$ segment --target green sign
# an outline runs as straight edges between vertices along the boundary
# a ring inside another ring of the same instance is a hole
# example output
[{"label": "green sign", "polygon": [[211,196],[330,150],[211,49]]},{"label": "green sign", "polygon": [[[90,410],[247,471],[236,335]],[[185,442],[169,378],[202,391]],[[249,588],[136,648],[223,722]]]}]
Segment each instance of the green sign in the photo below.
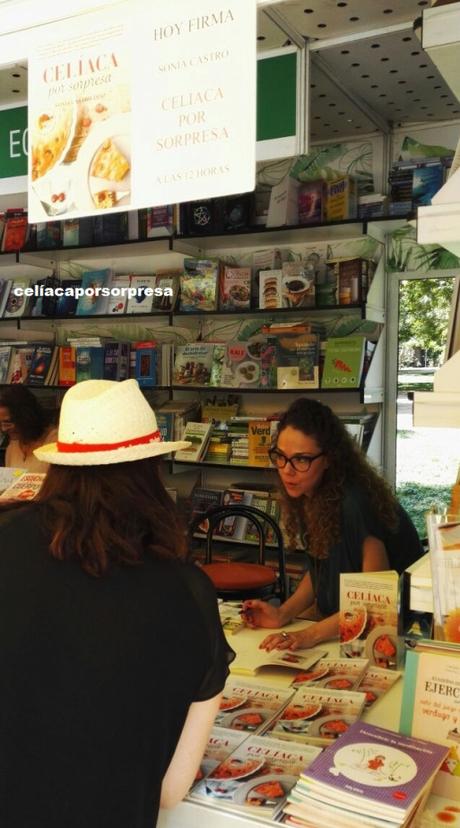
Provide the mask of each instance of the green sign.
[{"label": "green sign", "polygon": [[287,54],[273,57],[259,57],[257,65],[257,141],[270,140],[293,136],[296,134],[296,92],[297,54],[292,52]]},{"label": "green sign", "polygon": [[27,107],[23,106],[10,109],[0,110],[0,178],[6,178],[27,175]]}]

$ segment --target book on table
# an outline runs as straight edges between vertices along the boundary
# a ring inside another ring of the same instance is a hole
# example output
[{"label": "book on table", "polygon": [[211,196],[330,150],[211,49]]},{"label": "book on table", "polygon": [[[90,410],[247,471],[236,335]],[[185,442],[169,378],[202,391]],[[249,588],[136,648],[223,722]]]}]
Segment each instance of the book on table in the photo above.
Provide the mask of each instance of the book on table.
[{"label": "book on table", "polygon": [[226,636],[233,635],[247,628],[241,616],[242,606],[242,602],[232,602],[219,600],[218,607],[219,615],[222,628]]},{"label": "book on table", "polygon": [[348,659],[344,658],[332,659],[322,658],[310,669],[304,670],[300,670],[294,678],[292,686],[298,689],[307,686],[328,688],[334,690],[349,691],[356,690],[369,664],[369,660],[365,658]]},{"label": "book on table", "polygon": [[257,650],[254,654],[253,650],[239,650],[235,659],[230,666],[230,672],[234,674],[247,675],[254,675],[261,669],[265,667],[275,667],[288,669],[292,671],[303,672],[309,671],[324,656],[328,653],[323,649],[315,648],[303,652],[280,651],[274,650],[270,652],[263,650]]},{"label": "book on table", "polygon": [[374,666],[369,666],[358,685],[357,689],[365,694],[365,708],[368,709],[375,703],[401,678],[402,674],[400,671],[386,669]]},{"label": "book on table", "polygon": [[263,735],[268,735],[280,739],[324,746],[329,744],[344,734],[353,723],[361,716],[365,703],[365,694],[361,692],[352,692],[310,687],[302,690],[298,690],[288,704],[263,731]]},{"label": "book on table", "polygon": [[406,736],[357,720],[343,736],[323,751],[302,774],[293,792],[292,801],[304,808],[312,826],[321,826],[328,823],[340,827],[354,824],[399,826],[407,825],[418,806],[429,791],[434,777],[449,751],[446,747],[424,740]]},{"label": "book on table", "polygon": [[32,500],[40,490],[46,473],[32,472],[25,471],[21,476],[17,477],[12,484],[1,493],[0,499],[5,500],[16,500],[25,501]]},{"label": "book on table", "polygon": [[0,494],[6,490],[20,478],[24,475],[25,471],[23,468],[9,467],[0,467]]},{"label": "book on table", "polygon": [[319,754],[320,748],[309,745],[288,744],[280,740],[256,736],[250,736],[229,756],[212,770],[191,792],[190,798],[197,801],[204,802],[210,806],[256,817],[270,822],[296,781],[300,771],[309,765]]},{"label": "book on table", "polygon": [[442,647],[437,646],[438,642],[427,641],[417,644],[414,650],[408,650],[406,657],[400,725],[400,730],[403,734],[434,740],[447,747],[448,755],[442,765],[433,785],[433,793],[460,801],[460,646],[442,641]]},{"label": "book on table", "polygon": [[202,759],[194,781],[192,784],[192,788],[210,773],[234,751],[247,737],[247,733],[220,727],[213,727],[208,739]]},{"label": "book on table", "polygon": [[383,572],[345,573],[340,574],[340,604],[339,625],[340,651],[342,656],[350,658],[366,656],[371,664],[388,669],[396,669],[399,662],[398,612],[399,586],[399,574],[393,570]]},{"label": "book on table", "polygon": [[255,684],[230,677],[226,683],[214,723],[214,727],[223,727],[249,734],[259,733],[263,729],[284,709],[293,695],[293,690],[289,688],[276,687],[259,683]]}]

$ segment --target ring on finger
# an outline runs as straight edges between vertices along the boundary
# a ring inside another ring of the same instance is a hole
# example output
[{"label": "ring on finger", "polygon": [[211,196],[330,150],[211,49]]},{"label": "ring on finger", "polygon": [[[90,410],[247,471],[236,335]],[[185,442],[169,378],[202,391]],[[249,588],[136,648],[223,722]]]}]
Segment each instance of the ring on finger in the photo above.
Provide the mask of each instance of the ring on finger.
[{"label": "ring on finger", "polygon": [[287,633],[282,631],[281,636],[284,639],[282,640],[286,640],[290,638],[290,635]]}]

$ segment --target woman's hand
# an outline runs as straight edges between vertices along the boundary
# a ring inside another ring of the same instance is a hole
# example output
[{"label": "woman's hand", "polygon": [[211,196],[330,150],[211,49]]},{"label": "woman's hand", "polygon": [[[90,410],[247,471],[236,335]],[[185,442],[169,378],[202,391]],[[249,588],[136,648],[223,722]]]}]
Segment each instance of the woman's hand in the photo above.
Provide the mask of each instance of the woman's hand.
[{"label": "woman's hand", "polygon": [[259,649],[263,649],[267,651],[271,651],[275,649],[282,650],[287,650],[294,651],[298,649],[309,648],[318,643],[312,626],[298,631],[288,633],[283,631],[274,633],[267,636],[259,645]]},{"label": "woman's hand", "polygon": [[248,600],[243,603],[241,615],[243,620],[248,627],[253,628],[261,627],[270,628],[278,628],[283,625],[280,612],[280,608],[275,607],[268,603],[260,600]]}]

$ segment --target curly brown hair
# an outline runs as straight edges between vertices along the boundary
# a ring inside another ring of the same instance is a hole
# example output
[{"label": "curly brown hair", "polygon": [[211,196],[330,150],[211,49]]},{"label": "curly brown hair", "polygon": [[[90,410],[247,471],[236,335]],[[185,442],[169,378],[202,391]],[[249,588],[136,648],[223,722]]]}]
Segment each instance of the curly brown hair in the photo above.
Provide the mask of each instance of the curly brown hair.
[{"label": "curly brown hair", "polygon": [[346,487],[355,484],[366,494],[376,518],[390,531],[394,532],[398,527],[398,504],[387,482],[375,471],[342,422],[329,407],[309,398],[298,398],[281,417],[275,441],[287,426],[296,429],[315,440],[328,460],[328,465],[319,484],[311,498],[291,498],[281,485],[282,496],[281,501],[283,522],[290,547],[295,548],[299,534],[306,533],[309,553],[314,557],[326,558],[331,547],[340,540],[341,526],[341,508]]},{"label": "curly brown hair", "polygon": [[[105,575],[114,565],[140,565],[145,557],[185,559],[187,555],[186,532],[177,508],[164,487],[160,475],[161,458],[150,458],[108,465],[74,466],[51,465],[32,508],[39,508],[41,522],[50,541],[50,554],[58,560],[77,560],[85,572],[96,577]],[[0,512],[24,508],[24,503],[6,502]]]}]

